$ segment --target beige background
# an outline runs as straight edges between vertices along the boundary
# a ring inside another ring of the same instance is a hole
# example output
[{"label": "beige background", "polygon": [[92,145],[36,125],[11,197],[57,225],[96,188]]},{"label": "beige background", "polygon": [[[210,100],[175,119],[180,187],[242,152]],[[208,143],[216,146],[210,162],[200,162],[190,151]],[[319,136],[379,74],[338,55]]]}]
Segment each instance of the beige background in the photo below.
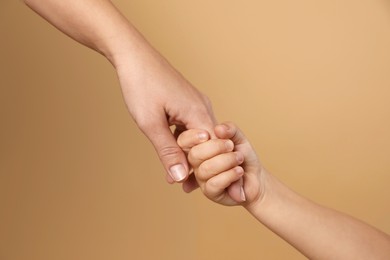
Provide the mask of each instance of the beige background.
[{"label": "beige background", "polygon": [[[178,185],[170,186],[165,183],[162,168],[151,146],[131,120],[125,108],[114,70],[104,58],[64,36],[18,1],[1,1],[0,6],[0,121],[0,260],[90,259],[303,259],[300,254],[258,223],[241,208],[226,208],[211,203],[198,192],[184,194]],[[139,29],[190,81],[211,98],[218,118],[235,122],[246,132],[269,170],[298,192],[321,203],[349,213],[389,233],[390,226],[390,4],[386,0],[338,1],[246,1],[116,0],[117,4]]]}]

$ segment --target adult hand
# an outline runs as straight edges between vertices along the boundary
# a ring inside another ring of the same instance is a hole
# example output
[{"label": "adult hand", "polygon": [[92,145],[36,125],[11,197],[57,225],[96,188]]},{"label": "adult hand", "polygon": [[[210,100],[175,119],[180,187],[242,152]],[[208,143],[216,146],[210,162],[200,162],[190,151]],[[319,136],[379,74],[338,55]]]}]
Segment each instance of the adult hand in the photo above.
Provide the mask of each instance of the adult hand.
[{"label": "adult hand", "polygon": [[[187,180],[189,169],[185,155],[176,143],[175,137],[170,130],[170,125],[176,125],[179,131],[189,128],[200,128],[212,132],[215,122],[210,103],[206,97],[193,87],[156,51],[109,0],[69,0],[65,1],[59,0],[24,0],[25,3],[54,26],[80,43],[104,55],[116,68],[126,103],[130,112],[137,124],[153,144],[165,168],[169,174],[166,179],[170,182]],[[184,183],[184,188],[187,192],[197,187],[193,177]]]},{"label": "adult hand", "polygon": [[[168,174],[167,179],[168,182],[182,182],[188,178],[190,170],[185,154],[177,144],[176,139],[177,134],[187,129],[193,128],[204,129],[213,136],[213,129],[216,122],[213,113],[209,99],[195,88],[182,76],[160,55],[152,49],[148,49],[146,53],[138,52],[136,59],[133,54],[131,60],[126,61],[125,55],[122,55],[121,62],[116,62],[116,67],[122,90],[126,104],[137,125],[149,139],[154,146],[157,153]],[[197,187],[197,185],[194,178],[190,178],[184,185],[184,190],[189,191]],[[169,126],[176,126],[176,130],[173,134]],[[206,135],[200,135],[200,138],[210,138]],[[134,67],[132,64],[138,64]]]}]

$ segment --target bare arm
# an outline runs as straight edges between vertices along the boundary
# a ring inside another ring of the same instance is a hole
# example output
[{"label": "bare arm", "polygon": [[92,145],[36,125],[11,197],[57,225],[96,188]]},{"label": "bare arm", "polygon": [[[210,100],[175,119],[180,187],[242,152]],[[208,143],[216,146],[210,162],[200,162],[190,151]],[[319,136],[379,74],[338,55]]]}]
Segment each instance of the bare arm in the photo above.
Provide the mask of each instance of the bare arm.
[{"label": "bare arm", "polygon": [[121,54],[129,55],[129,59],[135,58],[138,52],[151,53],[153,51],[156,59],[162,59],[135,28],[131,24],[109,0],[83,0],[79,1],[75,0],[64,1],[52,0],[23,0],[27,5],[49,22],[61,31],[80,43],[102,54],[109,59],[116,68],[121,62]]},{"label": "bare arm", "polygon": [[258,220],[310,259],[363,259],[390,259],[390,236],[365,223],[345,214],[329,208],[324,207],[313,202],[294,192],[263,168],[250,144],[241,131],[234,125],[230,123],[228,128],[217,126],[215,130],[217,137],[224,139],[231,139],[234,143],[236,152],[241,152],[244,156],[245,160],[242,165],[245,171],[244,176],[244,187],[247,199],[242,205]]},{"label": "bare arm", "polygon": [[247,210],[266,226],[301,252],[310,259],[390,259],[390,237],[386,234],[365,223],[345,214],[319,205],[295,193],[270,174],[265,173],[264,181],[266,182],[264,196],[260,201],[246,206]]},{"label": "bare arm", "polygon": [[[117,72],[125,101],[130,112],[137,124],[153,144],[168,174],[167,178],[168,182],[176,181],[180,182],[188,178],[188,166],[186,158],[182,150],[177,146],[175,137],[169,129],[169,125],[177,125],[180,129],[193,128],[202,128],[211,132],[215,121],[209,100],[195,88],[160,55],[116,8],[109,0],[24,0],[26,4],[36,12],[60,30],[82,44],[104,55],[113,65]],[[187,192],[197,187],[193,178],[184,184]]]},{"label": "bare arm", "polygon": [[[363,259],[390,259],[390,236],[352,217],[334,210],[321,206],[299,195],[283,184],[263,168],[254,150],[242,132],[233,123],[226,123],[215,127],[216,136],[221,139],[211,140],[200,140],[196,138],[201,130],[188,130],[178,137],[178,142],[181,146],[189,151],[189,162],[194,166],[194,173],[200,185],[201,191],[212,201],[225,205],[243,205],[260,222],[285,240],[310,259]],[[234,201],[226,189],[232,182],[236,182],[240,176],[244,176],[244,189],[246,200]]]}]

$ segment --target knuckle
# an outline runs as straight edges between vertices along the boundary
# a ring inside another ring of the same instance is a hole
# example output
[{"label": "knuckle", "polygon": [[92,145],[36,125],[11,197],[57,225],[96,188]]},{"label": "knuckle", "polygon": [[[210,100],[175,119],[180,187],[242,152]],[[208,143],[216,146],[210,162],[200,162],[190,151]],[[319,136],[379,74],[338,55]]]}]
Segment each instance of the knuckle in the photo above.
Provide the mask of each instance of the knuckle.
[{"label": "knuckle", "polygon": [[226,152],[224,151],[228,150],[229,141],[231,140],[224,141],[226,140],[217,139],[214,141],[218,142],[218,146],[219,152]]},{"label": "knuckle", "polygon": [[202,100],[203,104],[207,106],[211,106],[211,101],[209,97],[203,93],[201,92],[199,92],[201,100]]},{"label": "knuckle", "polygon": [[217,182],[213,180],[209,180],[209,181],[205,183],[203,190],[204,194],[210,199],[214,199],[214,198],[218,192],[219,191],[219,187]]},{"label": "knuckle", "polygon": [[209,198],[211,197],[208,186],[206,185],[208,184],[204,184],[201,189],[203,194],[208,198]]},{"label": "knuckle", "polygon": [[196,149],[191,149],[188,155],[188,160],[192,163],[190,164],[197,165],[204,161],[204,158],[202,157],[200,152]]},{"label": "knuckle", "polygon": [[205,104],[206,108],[211,109],[212,107],[212,103],[210,99],[210,98],[205,95],[202,96],[203,100],[204,104]]},{"label": "knuckle", "polygon": [[210,192],[210,188],[207,182],[206,182],[203,187],[203,192],[206,196],[206,197],[210,198],[211,194]]},{"label": "knuckle", "polygon": [[198,102],[194,103],[191,107],[192,109],[198,113],[200,113],[206,115],[210,114],[210,111],[212,111],[212,103],[210,99],[205,95],[202,94],[200,98],[199,100],[198,98]]},{"label": "knuckle", "polygon": [[182,135],[184,134],[182,134],[178,136],[177,139],[177,143],[179,147],[183,149],[183,148],[187,148],[187,143],[184,136]]},{"label": "knuckle", "polygon": [[188,160],[193,166],[197,166],[198,157],[197,157],[195,152],[193,151],[195,150],[190,150],[189,154],[188,155]]},{"label": "knuckle", "polygon": [[227,151],[219,155],[220,159],[217,167],[221,173],[223,170],[223,172],[227,171],[233,167],[234,167],[240,164],[239,163],[237,160],[235,151]]},{"label": "knuckle", "polygon": [[153,120],[147,118],[149,117],[142,116],[138,116],[140,117],[135,117],[134,120],[141,131],[145,133],[148,133],[154,130],[159,125]]},{"label": "knuckle", "polygon": [[209,178],[210,172],[210,166],[206,163],[204,163],[200,165],[198,169],[197,178],[198,178],[203,181],[207,180]]},{"label": "knuckle", "polygon": [[218,181],[219,180],[214,179],[216,178],[212,178],[208,181],[207,181],[206,185],[209,189],[210,190],[214,190],[218,189],[220,185]]},{"label": "knuckle", "polygon": [[206,163],[202,163],[204,164],[201,164],[199,168],[199,172],[202,177],[206,178],[210,175],[211,169],[210,165]]},{"label": "knuckle", "polygon": [[174,157],[175,158],[179,156],[182,152],[182,151],[179,147],[175,146],[165,146],[167,147],[163,147],[158,150],[158,155],[159,153],[160,158],[170,158]]}]

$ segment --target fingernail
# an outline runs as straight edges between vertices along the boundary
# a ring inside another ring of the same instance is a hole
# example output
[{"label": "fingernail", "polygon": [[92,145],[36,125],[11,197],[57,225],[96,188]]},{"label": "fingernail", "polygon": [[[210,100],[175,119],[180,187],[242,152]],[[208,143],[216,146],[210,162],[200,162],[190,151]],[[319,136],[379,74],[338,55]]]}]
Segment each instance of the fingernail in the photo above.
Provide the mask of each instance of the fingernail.
[{"label": "fingernail", "polygon": [[208,139],[208,134],[204,132],[202,132],[198,134],[198,136],[199,140],[203,141]]},{"label": "fingernail", "polygon": [[236,174],[240,176],[243,175],[244,171],[243,168],[238,166],[238,167],[235,168],[235,172],[238,173]]},{"label": "fingernail", "polygon": [[226,124],[222,124],[222,125],[225,129],[227,131],[231,128]]},{"label": "fingernail", "polygon": [[244,160],[244,158],[242,154],[238,152],[236,154],[236,158],[239,163],[242,163]]},{"label": "fingernail", "polygon": [[172,178],[177,182],[181,181],[185,179],[187,175],[187,172],[182,164],[178,164],[173,166],[169,169],[169,172]]},{"label": "fingernail", "polygon": [[227,140],[225,143],[226,148],[228,151],[232,151],[234,147],[234,143],[230,140]]},{"label": "fingernail", "polygon": [[242,185],[240,188],[240,197],[242,201],[246,201],[246,198],[245,193]]}]

